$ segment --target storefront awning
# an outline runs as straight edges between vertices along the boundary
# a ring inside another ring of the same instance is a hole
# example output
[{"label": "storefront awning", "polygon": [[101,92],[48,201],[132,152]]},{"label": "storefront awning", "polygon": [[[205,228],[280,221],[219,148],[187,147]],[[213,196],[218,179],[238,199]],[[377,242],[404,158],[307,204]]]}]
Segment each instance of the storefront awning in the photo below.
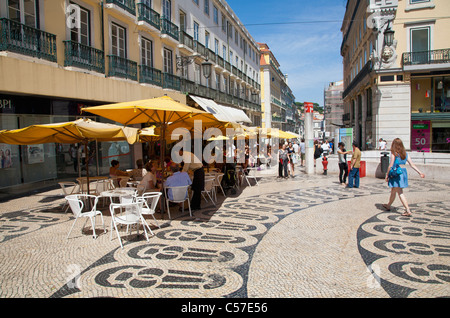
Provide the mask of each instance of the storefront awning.
[{"label": "storefront awning", "polygon": [[191,95],[189,95],[201,108],[207,112],[211,113],[217,120],[225,122],[238,123],[252,123],[248,116],[242,110],[218,104],[213,100]]}]

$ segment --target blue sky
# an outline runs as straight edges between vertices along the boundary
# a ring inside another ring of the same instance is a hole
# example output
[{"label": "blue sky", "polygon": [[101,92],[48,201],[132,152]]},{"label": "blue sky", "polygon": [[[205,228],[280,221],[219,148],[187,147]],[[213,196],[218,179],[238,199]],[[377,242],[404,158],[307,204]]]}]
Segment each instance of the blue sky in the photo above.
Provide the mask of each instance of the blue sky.
[{"label": "blue sky", "polygon": [[267,43],[280,65],[282,72],[288,75],[289,84],[298,102],[315,102],[323,105],[324,100],[323,96],[324,88],[331,82],[342,80],[343,75],[342,59],[340,52],[342,37],[340,30],[345,11],[346,0],[250,0],[227,0],[228,3],[256,41]]}]

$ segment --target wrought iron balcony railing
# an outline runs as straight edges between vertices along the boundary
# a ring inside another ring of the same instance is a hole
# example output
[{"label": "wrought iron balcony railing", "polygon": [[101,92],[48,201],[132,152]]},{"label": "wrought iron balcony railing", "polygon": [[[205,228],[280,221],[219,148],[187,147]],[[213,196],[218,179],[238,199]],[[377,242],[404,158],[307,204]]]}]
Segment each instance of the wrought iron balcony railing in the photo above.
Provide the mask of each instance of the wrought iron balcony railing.
[{"label": "wrought iron balcony railing", "polygon": [[67,40],[69,41],[63,41],[65,45],[65,59],[64,66],[73,66],[95,71],[101,73],[105,73],[104,53],[103,51],[73,41]]},{"label": "wrought iron balcony railing", "polygon": [[198,41],[194,40],[194,47],[197,53],[198,53],[202,56],[206,57],[206,55],[207,55],[205,46]]},{"label": "wrought iron balcony railing", "polygon": [[137,81],[137,63],[128,59],[113,55],[108,55],[109,61],[109,66],[108,77],[119,77],[133,80]]},{"label": "wrought iron balcony railing", "polygon": [[136,7],[135,0],[106,0],[106,3],[117,5],[117,6],[130,13],[133,15],[136,15]]},{"label": "wrought iron balcony railing", "polygon": [[183,30],[182,29],[179,33],[180,37],[179,39],[181,45],[182,44],[193,50],[194,50],[194,42],[193,37],[188,34]]},{"label": "wrought iron balcony railing", "polygon": [[160,18],[160,14],[155,11],[143,3],[139,3],[137,4],[138,8],[138,20],[146,22],[151,25],[155,27],[156,29],[160,29],[161,25]]},{"label": "wrought iron balcony railing", "polygon": [[181,90],[181,82],[180,77],[177,76],[169,73],[163,73],[163,88],[167,88],[172,89],[179,91]]},{"label": "wrought iron balcony railing", "polygon": [[160,70],[144,65],[139,65],[139,82],[141,83],[154,84],[152,85],[162,86],[162,73]]},{"label": "wrought iron balcony railing", "polygon": [[56,47],[56,35],[51,34],[46,32],[5,18],[0,18],[0,51],[9,51],[34,57],[40,58],[54,62],[57,60]]},{"label": "wrought iron balcony railing", "polygon": [[168,35],[177,41],[179,41],[179,30],[178,26],[174,24],[167,19],[166,18],[162,18],[161,21],[161,32],[162,34],[166,34]]},{"label": "wrought iron balcony railing", "polygon": [[403,66],[410,65],[429,64],[433,64],[450,63],[450,49],[441,49],[437,50],[418,52],[411,52],[403,53]]}]

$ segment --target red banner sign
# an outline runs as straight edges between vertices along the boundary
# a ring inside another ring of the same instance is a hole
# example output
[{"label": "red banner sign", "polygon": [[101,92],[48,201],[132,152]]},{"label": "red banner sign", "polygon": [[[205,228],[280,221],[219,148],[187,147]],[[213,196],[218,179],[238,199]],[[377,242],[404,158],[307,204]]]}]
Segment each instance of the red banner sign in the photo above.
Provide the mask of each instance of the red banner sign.
[{"label": "red banner sign", "polygon": [[306,102],[305,101],[304,106],[306,113],[312,113],[313,111],[313,103]]}]

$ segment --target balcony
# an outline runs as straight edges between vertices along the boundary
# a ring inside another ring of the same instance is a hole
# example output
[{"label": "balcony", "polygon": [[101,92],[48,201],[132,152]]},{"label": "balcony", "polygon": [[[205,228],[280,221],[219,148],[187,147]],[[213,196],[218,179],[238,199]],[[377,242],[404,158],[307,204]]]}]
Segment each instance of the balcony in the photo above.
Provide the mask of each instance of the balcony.
[{"label": "balcony", "polygon": [[206,57],[207,54],[205,46],[203,45],[199,42],[195,40],[194,41],[194,47],[197,53],[199,53],[201,56]]},{"label": "balcony", "polygon": [[180,41],[180,45],[183,45],[192,50],[194,50],[194,41],[192,37],[184,31],[182,29],[179,33],[180,36],[179,41]]},{"label": "balcony", "polygon": [[0,51],[9,51],[43,59],[53,62],[56,62],[57,58],[56,51],[56,35],[51,34],[29,26],[4,18],[0,19]]},{"label": "balcony", "polygon": [[402,59],[403,63],[403,68],[406,70],[422,70],[433,69],[450,68],[450,49],[441,49],[437,50],[418,52],[411,52],[403,53]]},{"label": "balcony", "polygon": [[139,15],[138,17],[138,21],[142,21],[147,23],[159,30],[160,30],[161,25],[160,18],[160,14],[153,10],[145,4],[143,3],[138,3],[138,11]]},{"label": "balcony", "polygon": [[81,68],[101,73],[105,72],[104,52],[95,48],[88,46],[72,41],[68,40],[69,41],[63,41],[65,46],[65,57],[64,66],[72,66]]},{"label": "balcony", "polygon": [[208,48],[207,50],[206,48],[206,52],[207,56],[205,57],[207,57],[209,61],[216,63],[216,56],[215,52]]},{"label": "balcony", "polygon": [[163,88],[166,88],[175,90],[180,91],[181,89],[181,81],[179,77],[175,75],[168,73],[163,73]]},{"label": "balcony", "polygon": [[135,0],[106,0],[107,5],[108,4],[112,4],[117,6],[129,13],[135,16],[136,14],[136,7]]},{"label": "balcony", "polygon": [[139,65],[139,81],[140,83],[144,83],[156,85],[161,87],[162,85],[162,73],[160,70],[144,65]]},{"label": "balcony", "polygon": [[162,18],[161,21],[161,33],[164,34],[165,34],[171,37],[177,41],[179,41],[179,30],[178,26],[177,26],[165,18]]},{"label": "balcony", "polygon": [[137,63],[133,61],[117,56],[113,55],[108,55],[109,61],[109,66],[108,77],[117,77],[134,80],[135,82],[137,79]]}]

